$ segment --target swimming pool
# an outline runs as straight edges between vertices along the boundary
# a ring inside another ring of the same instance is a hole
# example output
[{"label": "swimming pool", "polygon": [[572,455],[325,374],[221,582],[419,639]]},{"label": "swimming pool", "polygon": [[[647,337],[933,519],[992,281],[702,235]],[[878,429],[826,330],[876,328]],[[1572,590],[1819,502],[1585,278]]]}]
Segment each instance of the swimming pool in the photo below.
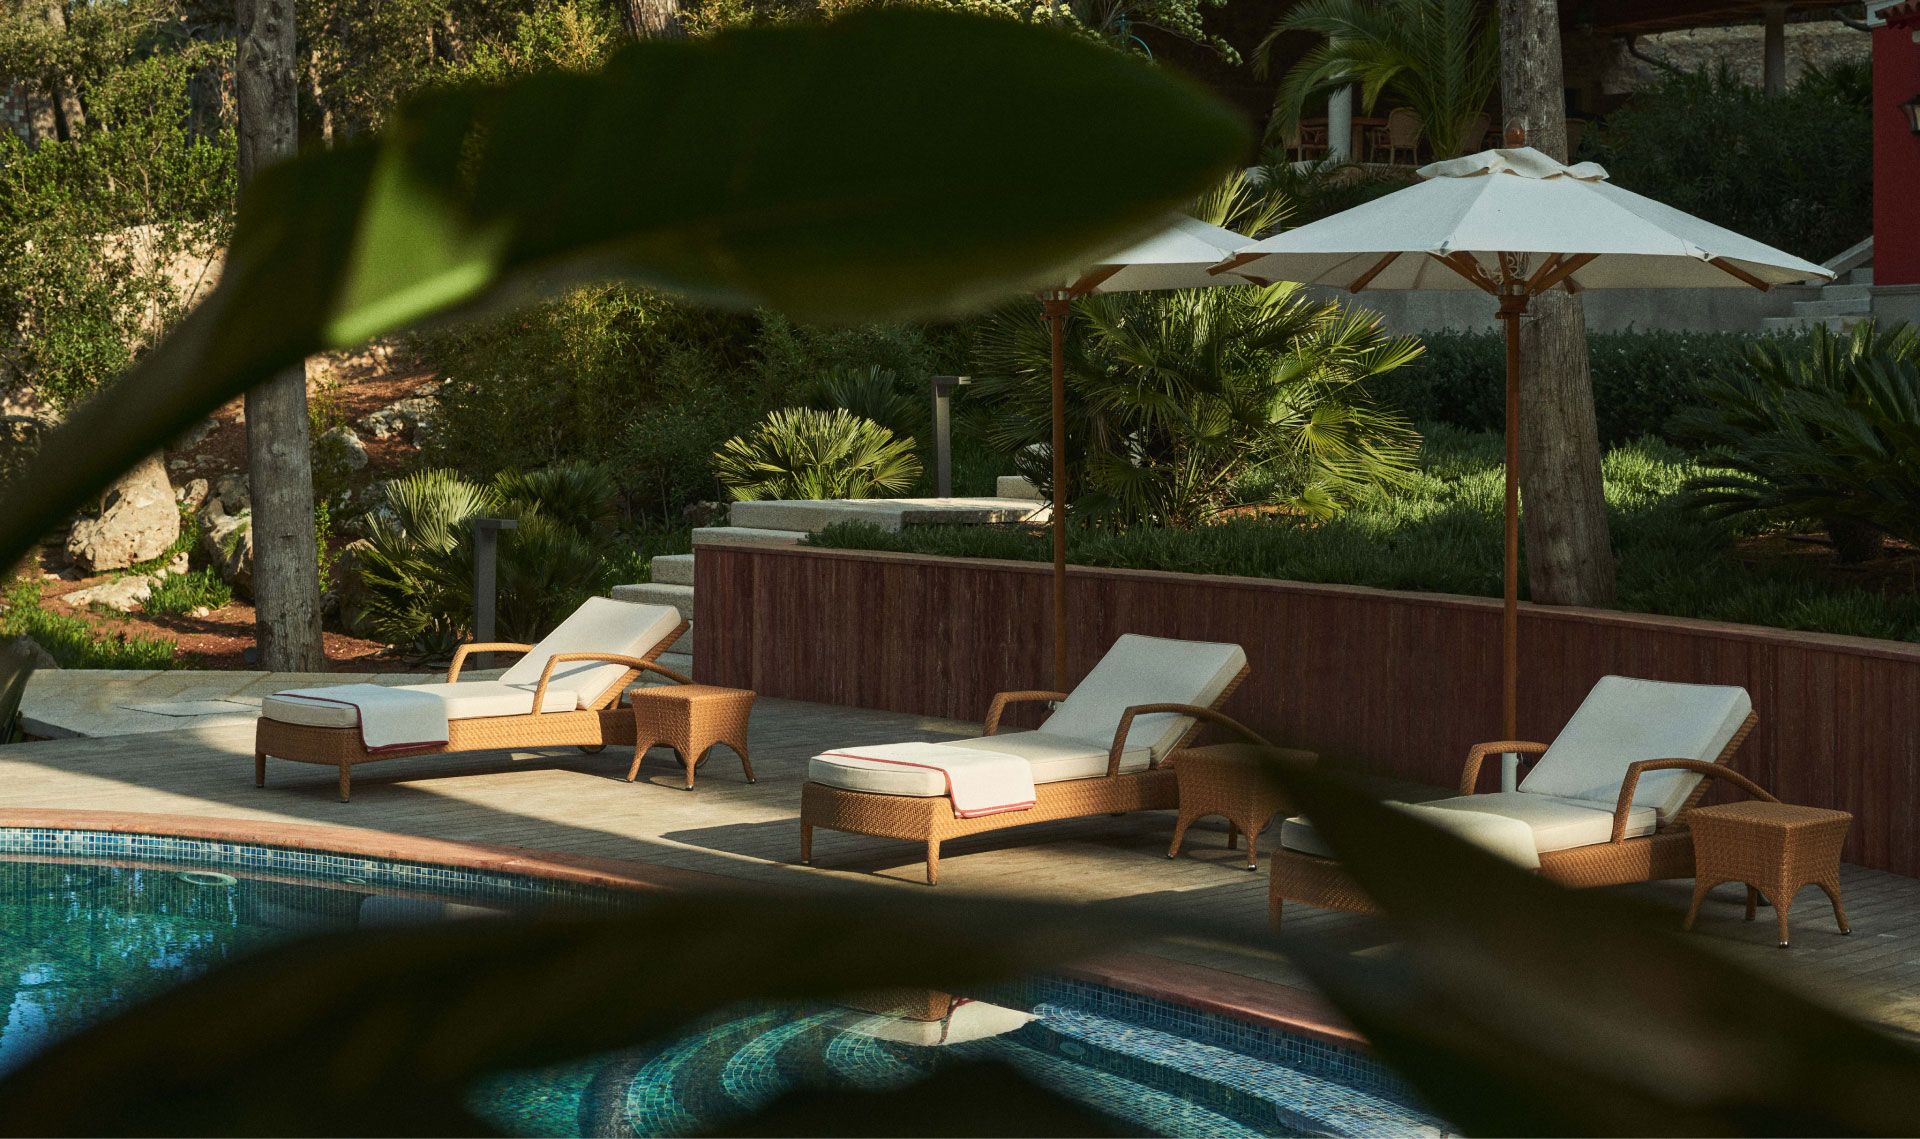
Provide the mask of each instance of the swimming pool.
[{"label": "swimming pool", "polygon": [[[1125,1133],[1179,1135],[1432,1135],[1446,1132],[1379,1064],[1359,1051],[1077,980],[1046,978],[1010,986],[983,1001],[938,997],[908,1016],[825,1005],[729,1010],[675,1040],[553,1069],[500,1075],[472,1092],[475,1111],[509,1133],[528,1135],[663,1135],[721,1128],[790,1090],[810,1087],[879,1089],[905,1085],[954,1060],[993,1058],[1111,1118]],[[49,1041],[148,995],[252,951],[309,933],[513,913],[535,908],[619,904],[612,892],[490,872],[189,839],[94,832],[0,829],[0,982],[14,994],[0,1029],[0,1070],[14,1065]]]}]

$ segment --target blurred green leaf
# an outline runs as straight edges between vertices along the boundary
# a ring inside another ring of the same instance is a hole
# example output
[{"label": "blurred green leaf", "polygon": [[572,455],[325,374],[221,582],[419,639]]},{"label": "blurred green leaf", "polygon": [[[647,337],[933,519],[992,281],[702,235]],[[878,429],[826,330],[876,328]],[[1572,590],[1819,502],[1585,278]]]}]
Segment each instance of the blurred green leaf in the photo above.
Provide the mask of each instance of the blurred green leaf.
[{"label": "blurred green leaf", "polygon": [[1708,948],[1704,938],[1680,935],[1678,914],[1600,892],[1567,890],[1377,802],[1338,778],[1285,769],[1275,771],[1354,877],[1385,911],[1394,936],[1391,953],[1365,962],[1299,938],[1286,938],[1285,949],[1399,1074],[1408,1079],[1438,1113],[1474,1135],[1908,1135],[1920,1133],[1920,1053]]},{"label": "blurred green leaf", "polygon": [[220,403],[303,358],[434,317],[510,301],[586,278],[618,276],[719,304],[769,306],[810,321],[897,318],[955,313],[1065,273],[1065,267],[1123,244],[1208,185],[1242,153],[1246,133],[1235,115],[1186,81],[1061,31],[953,13],[900,9],[860,12],[824,26],[753,28],[705,39],[632,44],[597,74],[552,73],[504,85],[438,92],[407,107],[378,137],[269,168],[245,193],[222,280],[211,296],[120,381],[77,410],[7,491],[12,509],[0,523],[0,553],[10,562],[114,476]]},{"label": "blurred green leaf", "polygon": [[640,1043],[714,1010],[738,1003],[817,999],[851,991],[911,986],[958,992],[1115,947],[1137,931],[1068,910],[1031,905],[888,897],[883,913],[872,901],[743,895],[672,899],[596,920],[481,921],[317,938],[247,958],[48,1048],[0,1080],[0,1135],[353,1135],[477,1133],[461,1097],[478,1077],[505,1070],[533,1068]]}]

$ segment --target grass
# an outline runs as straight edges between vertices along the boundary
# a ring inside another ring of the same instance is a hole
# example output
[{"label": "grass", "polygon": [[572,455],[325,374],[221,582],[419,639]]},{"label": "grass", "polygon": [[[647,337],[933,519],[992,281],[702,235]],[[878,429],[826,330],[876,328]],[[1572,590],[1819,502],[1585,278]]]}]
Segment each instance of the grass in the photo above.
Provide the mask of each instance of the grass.
[{"label": "grass", "polygon": [[[1259,577],[1486,596],[1500,594],[1502,474],[1498,436],[1429,428],[1419,477],[1411,488],[1319,524],[1290,517],[1246,518],[1195,529],[1069,530],[1069,557],[1078,564]],[[1742,560],[1735,545],[1745,534],[1730,525],[1703,520],[1679,502],[1681,486],[1699,467],[1694,457],[1656,441],[1644,440],[1609,451],[1602,468],[1618,565],[1618,607],[1625,610],[1920,642],[1920,596],[1838,584],[1812,566]],[[889,534],[865,524],[840,524],[811,539],[817,546],[1040,561],[1051,556],[1045,536],[1005,527],[922,527]]]},{"label": "grass", "polygon": [[234,596],[230,587],[213,569],[204,568],[184,575],[168,575],[156,584],[142,608],[150,615],[185,615],[197,609],[215,610],[230,604]]},{"label": "grass", "polygon": [[0,641],[27,635],[47,650],[63,668],[108,669],[167,669],[175,666],[177,647],[172,641],[159,638],[98,633],[81,618],[48,610],[42,606],[42,587],[38,582],[22,581],[9,586],[0,598]]}]

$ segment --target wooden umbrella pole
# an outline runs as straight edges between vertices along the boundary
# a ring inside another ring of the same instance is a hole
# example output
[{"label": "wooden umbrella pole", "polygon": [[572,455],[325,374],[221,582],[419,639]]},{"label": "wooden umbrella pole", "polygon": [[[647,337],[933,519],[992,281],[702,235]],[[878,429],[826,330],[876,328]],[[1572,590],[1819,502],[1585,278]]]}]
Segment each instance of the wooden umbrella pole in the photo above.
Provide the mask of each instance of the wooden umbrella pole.
[{"label": "wooden umbrella pole", "polygon": [[1517,715],[1518,651],[1519,494],[1520,372],[1520,321],[1528,306],[1528,296],[1523,293],[1508,293],[1501,295],[1499,314],[1506,327],[1506,375],[1504,557],[1503,670],[1503,723],[1506,740],[1518,739]]},{"label": "wooden umbrella pole", "polygon": [[1053,685],[1055,692],[1068,690],[1066,539],[1066,516],[1065,495],[1066,465],[1064,325],[1070,303],[1066,295],[1049,295],[1043,300],[1051,337],[1051,505],[1053,627]]}]

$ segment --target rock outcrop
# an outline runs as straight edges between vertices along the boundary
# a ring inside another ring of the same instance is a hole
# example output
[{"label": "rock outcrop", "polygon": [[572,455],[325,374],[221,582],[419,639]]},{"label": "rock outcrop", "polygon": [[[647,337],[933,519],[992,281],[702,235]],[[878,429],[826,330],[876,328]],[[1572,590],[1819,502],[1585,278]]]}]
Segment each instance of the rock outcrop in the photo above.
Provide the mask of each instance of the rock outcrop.
[{"label": "rock outcrop", "polygon": [[66,543],[66,555],[83,573],[92,574],[126,567],[161,556],[180,535],[180,518],[171,484],[159,456],[150,456],[108,489],[100,516],[75,521]]}]

